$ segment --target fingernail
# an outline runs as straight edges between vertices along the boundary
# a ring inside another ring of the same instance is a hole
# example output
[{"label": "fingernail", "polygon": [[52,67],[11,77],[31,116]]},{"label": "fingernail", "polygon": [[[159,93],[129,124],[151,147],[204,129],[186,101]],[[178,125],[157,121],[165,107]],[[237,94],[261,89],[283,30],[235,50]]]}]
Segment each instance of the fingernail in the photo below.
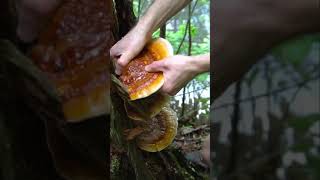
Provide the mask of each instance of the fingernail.
[{"label": "fingernail", "polygon": [[145,71],[150,71],[150,70],[149,66],[145,66]]}]

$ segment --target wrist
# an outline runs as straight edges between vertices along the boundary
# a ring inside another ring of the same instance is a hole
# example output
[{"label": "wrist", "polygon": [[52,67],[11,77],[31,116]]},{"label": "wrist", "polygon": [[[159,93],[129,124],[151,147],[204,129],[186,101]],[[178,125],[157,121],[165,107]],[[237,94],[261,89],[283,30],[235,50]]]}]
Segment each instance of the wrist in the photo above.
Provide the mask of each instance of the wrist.
[{"label": "wrist", "polygon": [[128,33],[130,33],[132,37],[134,37],[139,40],[139,44],[140,42],[144,47],[147,42],[148,44],[148,42],[152,37],[149,32],[147,28],[146,30],[146,27],[142,26],[137,24],[137,25],[133,27],[133,29]]},{"label": "wrist", "polygon": [[210,69],[210,55],[208,54],[204,54],[206,55],[199,55],[190,57],[191,59],[191,63],[190,63],[193,70],[193,73],[196,75],[206,72],[208,72]]},{"label": "wrist", "polygon": [[151,20],[145,19],[142,17],[138,22],[136,26],[135,27],[139,32],[140,30],[140,34],[138,35],[141,35],[147,39],[150,40],[154,31],[154,28],[152,24]]}]

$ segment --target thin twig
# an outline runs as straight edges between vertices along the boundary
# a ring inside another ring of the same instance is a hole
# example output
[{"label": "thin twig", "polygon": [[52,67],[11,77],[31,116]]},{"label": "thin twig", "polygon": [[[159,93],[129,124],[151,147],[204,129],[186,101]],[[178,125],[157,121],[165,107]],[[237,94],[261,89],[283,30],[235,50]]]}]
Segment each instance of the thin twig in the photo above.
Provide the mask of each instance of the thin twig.
[{"label": "thin twig", "polygon": [[[178,54],[179,53],[183,43],[185,39],[187,34],[187,30],[190,25],[191,19],[189,20],[188,21],[186,25],[184,35],[181,41],[175,54]],[[198,2],[198,0],[196,0],[191,12],[192,15]],[[192,16],[188,17],[191,18],[191,17]]]},{"label": "thin twig", "polygon": [[[192,94],[190,93],[200,92],[201,90],[201,92],[205,90],[206,89],[210,88],[210,85],[207,85],[202,88],[187,92],[186,94]],[[178,97],[184,95],[182,94],[178,94],[180,95],[176,95],[173,97]]]}]

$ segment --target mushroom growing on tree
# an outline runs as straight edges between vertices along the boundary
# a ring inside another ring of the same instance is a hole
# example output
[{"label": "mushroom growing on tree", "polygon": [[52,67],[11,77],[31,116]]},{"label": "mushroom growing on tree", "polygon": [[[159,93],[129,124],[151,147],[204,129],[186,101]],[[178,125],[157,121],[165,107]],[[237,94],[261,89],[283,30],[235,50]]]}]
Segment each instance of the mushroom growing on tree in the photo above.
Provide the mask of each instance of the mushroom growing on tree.
[{"label": "mushroom growing on tree", "polygon": [[125,107],[128,117],[135,121],[134,124],[138,127],[125,131],[128,140],[130,140],[137,136],[137,143],[138,147],[146,151],[153,152],[161,151],[162,150],[171,144],[177,132],[178,123],[176,114],[168,105],[170,99],[168,95],[160,93],[159,90],[164,84],[164,77],[162,72],[152,72],[152,73],[145,71],[145,67],[155,61],[159,61],[169,56],[173,56],[173,49],[170,43],[166,40],[162,38],[158,38],[149,42],[139,55],[130,62],[124,69],[120,79],[127,92],[127,98],[123,98],[124,100]]}]

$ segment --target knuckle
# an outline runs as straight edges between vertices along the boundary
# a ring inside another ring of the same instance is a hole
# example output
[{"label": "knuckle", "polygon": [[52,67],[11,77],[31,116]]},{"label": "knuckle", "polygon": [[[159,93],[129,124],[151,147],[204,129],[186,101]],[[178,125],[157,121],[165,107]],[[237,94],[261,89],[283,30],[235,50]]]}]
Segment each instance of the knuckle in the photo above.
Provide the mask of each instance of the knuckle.
[{"label": "knuckle", "polygon": [[166,60],[162,61],[164,62],[159,62],[159,65],[166,69],[168,68],[168,61]]},{"label": "knuckle", "polygon": [[118,60],[117,63],[120,67],[122,67],[126,66],[127,62],[124,60]]},{"label": "knuckle", "polygon": [[163,87],[162,91],[167,94],[171,96],[175,95],[174,94],[173,87],[171,85],[167,85]]},{"label": "knuckle", "polygon": [[111,58],[116,58],[117,57],[117,53],[115,49],[110,49],[109,53]]}]

